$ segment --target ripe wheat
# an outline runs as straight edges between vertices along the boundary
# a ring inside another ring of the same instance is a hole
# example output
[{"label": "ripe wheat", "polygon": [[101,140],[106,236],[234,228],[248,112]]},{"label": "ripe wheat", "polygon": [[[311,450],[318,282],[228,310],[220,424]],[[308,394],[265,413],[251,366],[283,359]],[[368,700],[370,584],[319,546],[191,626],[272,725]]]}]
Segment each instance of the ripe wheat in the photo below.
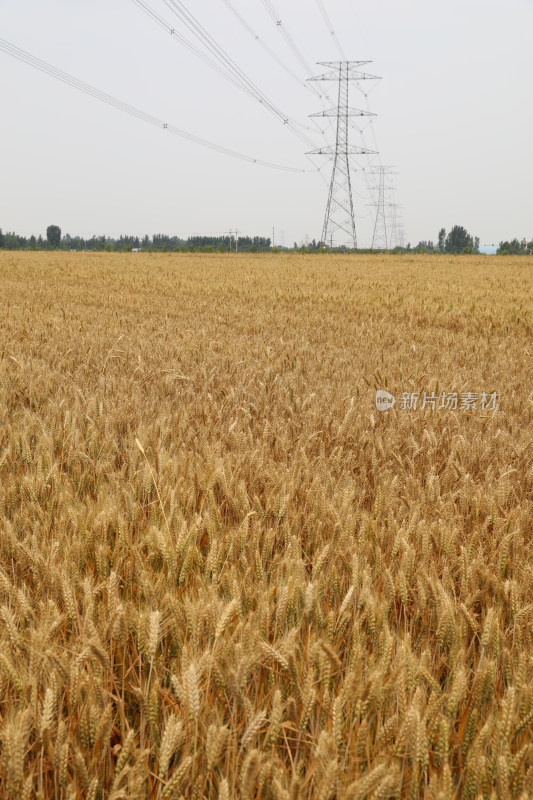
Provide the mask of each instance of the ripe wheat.
[{"label": "ripe wheat", "polygon": [[[369,798],[533,797],[533,653],[532,626],[533,397],[531,390],[533,264],[531,260],[472,257],[359,257],[42,254],[0,253],[0,796],[8,798],[198,798],[363,800]],[[399,393],[499,392],[496,410],[393,409],[381,414],[373,403],[377,388]]]}]

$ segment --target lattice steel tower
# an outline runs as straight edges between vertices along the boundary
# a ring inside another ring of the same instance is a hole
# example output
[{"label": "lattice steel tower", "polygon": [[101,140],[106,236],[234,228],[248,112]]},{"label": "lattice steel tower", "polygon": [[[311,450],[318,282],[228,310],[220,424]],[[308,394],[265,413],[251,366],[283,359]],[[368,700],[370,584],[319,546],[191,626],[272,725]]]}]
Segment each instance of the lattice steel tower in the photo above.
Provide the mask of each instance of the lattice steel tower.
[{"label": "lattice steel tower", "polygon": [[315,155],[333,155],[333,166],[322,236],[322,243],[332,246],[357,247],[357,240],[351,184],[349,155],[375,154],[375,151],[349,144],[349,121],[352,116],[376,116],[370,112],[350,107],[349,102],[349,83],[364,80],[378,80],[377,76],[360,72],[358,68],[372,62],[366,61],[338,61],[336,62],[317,62],[321,65],[329,68],[330,72],[308,79],[312,81],[338,81],[338,98],[337,107],[327,109],[309,116],[316,117],[337,117],[335,145],[320,148],[309,153]]},{"label": "lattice steel tower", "polygon": [[372,249],[382,249],[386,250],[392,247],[392,243],[396,233],[393,229],[394,225],[394,217],[391,218],[391,213],[395,208],[396,204],[391,201],[390,197],[393,191],[393,185],[386,179],[395,174],[392,167],[382,165],[370,171],[366,174],[378,176],[378,183],[374,190],[378,195],[372,204],[376,209],[376,213],[372,243]]}]

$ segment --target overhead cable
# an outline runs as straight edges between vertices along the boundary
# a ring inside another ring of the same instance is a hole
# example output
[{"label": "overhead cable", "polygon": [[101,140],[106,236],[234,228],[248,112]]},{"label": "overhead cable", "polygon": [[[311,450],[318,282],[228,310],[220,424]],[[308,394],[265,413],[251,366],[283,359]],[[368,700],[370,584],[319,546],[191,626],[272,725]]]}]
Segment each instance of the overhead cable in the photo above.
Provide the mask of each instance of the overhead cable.
[{"label": "overhead cable", "polygon": [[318,170],[302,169],[274,163],[253,157],[222,146],[162,120],[114,97],[79,79],[68,73],[57,68],[3,39],[0,39],[0,50],[7,54],[64,83],[117,109],[179,137],[207,148],[246,162],[283,171],[303,173],[314,172]]},{"label": "overhead cable", "polygon": [[323,18],[327,28],[331,36],[342,59],[346,62],[347,58],[346,55],[336,34],[328,14],[322,1],[323,0],[316,0],[316,2]]},{"label": "overhead cable", "polygon": [[162,0],[165,4],[181,21],[193,35],[220,64],[222,68],[242,84],[242,88],[252,96],[283,123],[286,127],[304,143],[308,144],[313,141],[298,129],[298,123],[292,120],[272,102],[232,59],[192,14],[181,0]]},{"label": "overhead cable", "polygon": [[[221,0],[224,4],[238,20],[249,34],[270,56],[276,63],[300,85],[308,89],[310,88],[308,84],[297,75],[256,32],[252,26],[248,22],[229,0]],[[316,91],[316,87],[310,87],[313,89]]]},{"label": "overhead cable", "polygon": [[272,4],[271,0],[262,0],[262,3],[272,20],[278,29],[296,58],[303,68],[309,78],[311,76],[312,72],[311,68],[286,27],[285,27],[281,18]]}]

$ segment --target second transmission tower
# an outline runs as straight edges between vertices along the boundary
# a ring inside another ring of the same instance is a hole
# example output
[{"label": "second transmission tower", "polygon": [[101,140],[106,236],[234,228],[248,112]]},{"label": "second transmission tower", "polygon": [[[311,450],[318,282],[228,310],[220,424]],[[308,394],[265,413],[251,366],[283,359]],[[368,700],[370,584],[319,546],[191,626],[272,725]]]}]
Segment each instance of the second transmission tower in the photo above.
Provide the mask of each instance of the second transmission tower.
[{"label": "second transmission tower", "polygon": [[376,214],[371,249],[381,249],[386,250],[393,246],[392,243],[395,238],[394,223],[394,219],[391,219],[390,214],[395,207],[395,203],[391,201],[390,196],[393,191],[393,186],[387,181],[392,175],[396,174],[391,167],[383,165],[371,170],[366,174],[378,176],[378,183],[374,190],[378,194],[375,200],[371,205],[376,208]]},{"label": "second transmission tower", "polygon": [[318,62],[323,66],[328,67],[330,72],[308,79],[312,81],[338,81],[338,99],[337,106],[312,115],[312,117],[337,117],[335,146],[326,146],[313,151],[309,154],[333,156],[333,167],[322,234],[322,244],[332,247],[341,246],[357,249],[357,240],[351,182],[349,156],[353,154],[375,154],[375,151],[349,144],[349,118],[357,116],[376,116],[370,112],[350,107],[349,102],[349,83],[364,80],[378,80],[377,76],[370,75],[359,71],[359,67],[369,63],[369,61],[339,61],[335,62]]}]

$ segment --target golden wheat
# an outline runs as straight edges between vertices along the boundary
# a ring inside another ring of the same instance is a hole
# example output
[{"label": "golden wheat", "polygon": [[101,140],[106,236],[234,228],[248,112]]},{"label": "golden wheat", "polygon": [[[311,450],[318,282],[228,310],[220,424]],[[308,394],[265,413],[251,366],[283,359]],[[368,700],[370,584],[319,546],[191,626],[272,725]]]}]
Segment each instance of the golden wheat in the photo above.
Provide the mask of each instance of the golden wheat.
[{"label": "golden wheat", "polygon": [[[477,257],[238,256],[1,253],[0,263],[0,797],[55,798],[311,799],[533,797],[533,560],[530,546],[533,529],[532,260]],[[499,392],[496,409],[421,408],[423,394]],[[373,403],[377,388],[396,394],[396,407],[381,414]],[[403,392],[420,396],[416,410],[400,407]]]}]

